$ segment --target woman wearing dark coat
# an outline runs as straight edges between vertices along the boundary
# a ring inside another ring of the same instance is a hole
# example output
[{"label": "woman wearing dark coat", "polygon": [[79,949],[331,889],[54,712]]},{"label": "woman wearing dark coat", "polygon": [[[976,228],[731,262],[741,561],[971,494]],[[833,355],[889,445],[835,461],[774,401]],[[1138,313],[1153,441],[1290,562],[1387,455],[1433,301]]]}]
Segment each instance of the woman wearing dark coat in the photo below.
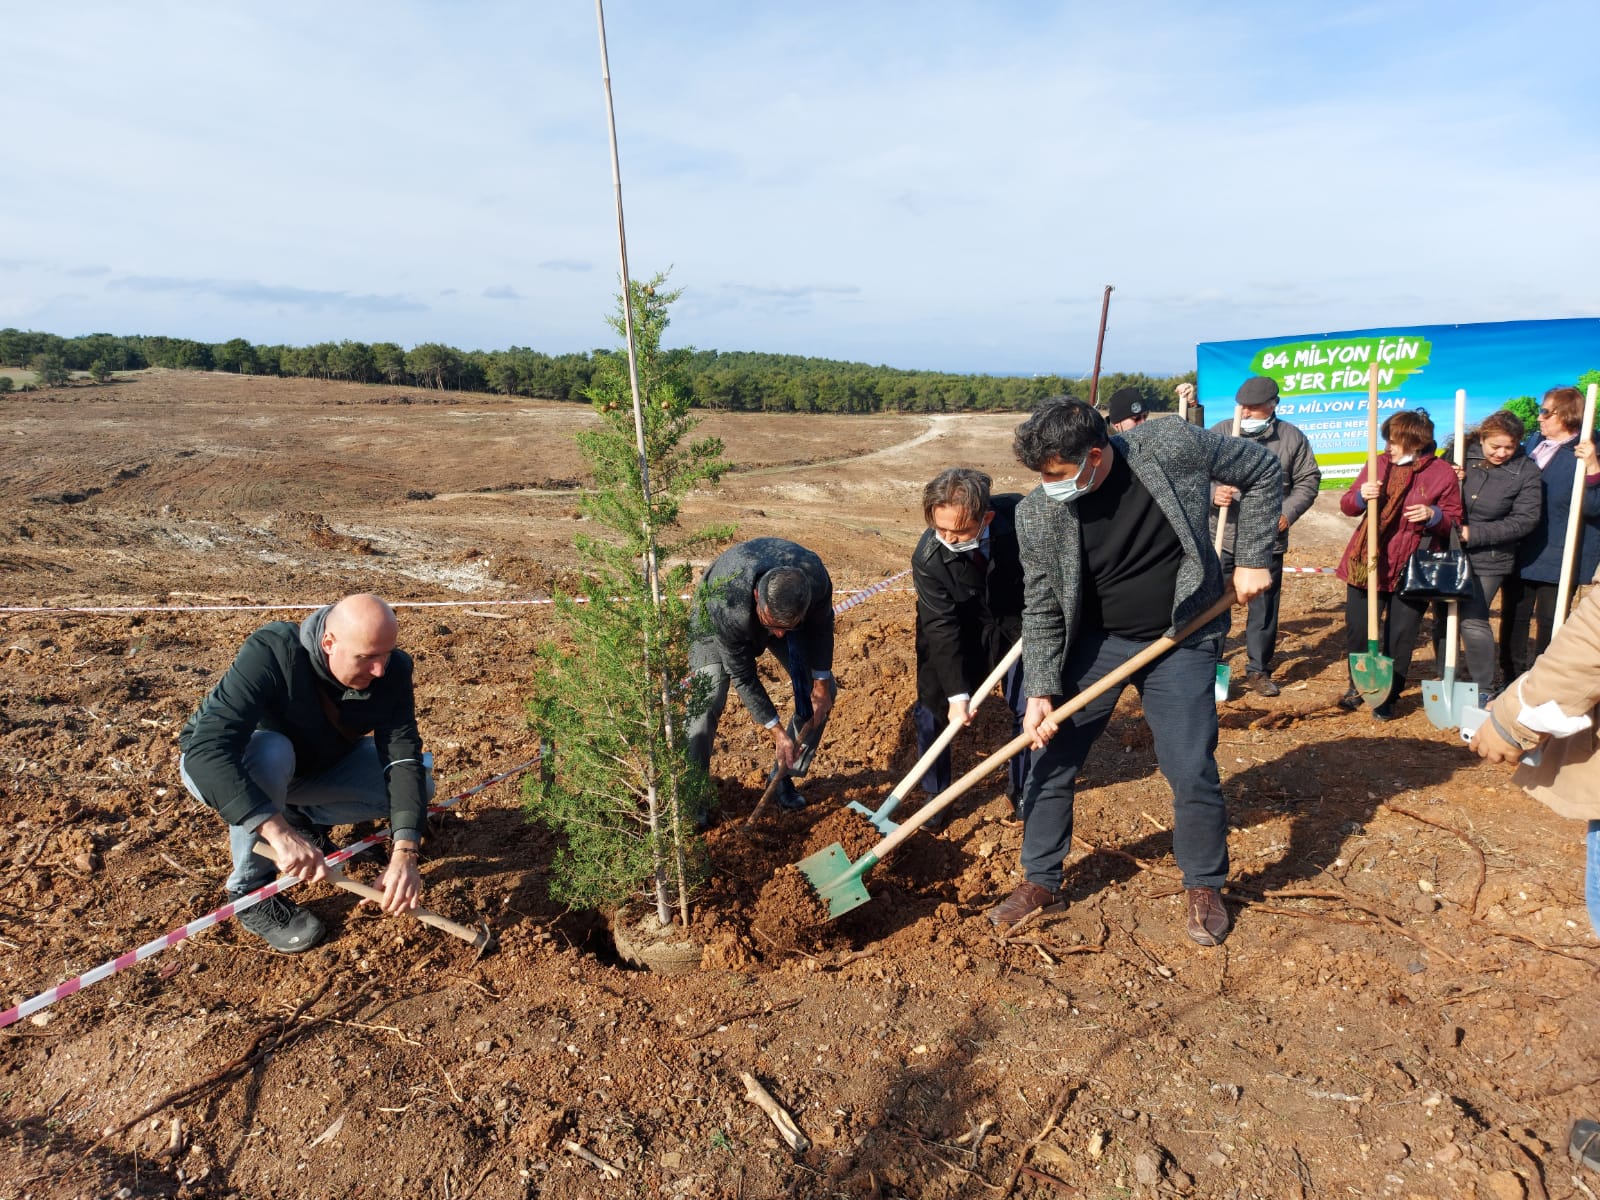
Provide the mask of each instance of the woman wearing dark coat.
[{"label": "woman wearing dark coat", "polygon": [[[1362,517],[1335,572],[1346,581],[1346,648],[1353,654],[1367,649],[1367,588],[1377,583],[1381,634],[1373,636],[1393,663],[1393,685],[1388,697],[1372,711],[1377,720],[1393,720],[1395,699],[1404,691],[1407,672],[1428,602],[1409,598],[1397,592],[1409,557],[1427,538],[1433,548],[1440,548],[1462,518],[1461,489],[1452,467],[1436,456],[1433,423],[1424,409],[1395,411],[1381,426],[1386,452],[1377,459],[1377,479],[1369,481],[1365,465],[1339,501],[1345,515]],[[1376,581],[1367,579],[1367,521],[1376,515],[1379,523],[1379,557]],[[1353,684],[1338,703],[1348,710],[1360,708],[1364,700]]]},{"label": "woman wearing dark coat", "polygon": [[[1576,387],[1556,387],[1546,392],[1539,411],[1539,431],[1525,442],[1524,450],[1539,468],[1544,501],[1542,519],[1519,545],[1517,571],[1507,578],[1502,596],[1501,665],[1507,681],[1526,672],[1547,647],[1553,632],[1557,592],[1572,499],[1573,477],[1579,466],[1577,443],[1582,421],[1583,396]],[[1575,585],[1591,581],[1600,562],[1600,481],[1592,443],[1583,450],[1586,483],[1582,494],[1580,548]],[[1530,630],[1536,635],[1530,645]]]},{"label": "woman wearing dark coat", "polygon": [[1525,427],[1516,415],[1502,409],[1487,416],[1470,437],[1461,485],[1464,513],[1460,536],[1472,569],[1473,594],[1460,604],[1460,633],[1469,672],[1481,694],[1495,690],[1496,645],[1488,617],[1505,580],[1515,572],[1518,544],[1537,527],[1544,507],[1540,470],[1520,447]]}]

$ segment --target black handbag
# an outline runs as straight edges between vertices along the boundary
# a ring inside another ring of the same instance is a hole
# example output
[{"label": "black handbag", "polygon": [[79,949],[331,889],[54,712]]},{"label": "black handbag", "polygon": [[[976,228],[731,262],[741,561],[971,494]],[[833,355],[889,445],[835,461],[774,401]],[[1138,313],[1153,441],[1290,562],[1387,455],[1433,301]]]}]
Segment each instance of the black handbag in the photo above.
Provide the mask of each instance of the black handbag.
[{"label": "black handbag", "polygon": [[1408,560],[1399,591],[1409,599],[1431,601],[1459,601],[1471,596],[1473,587],[1471,568],[1465,551],[1461,546],[1458,529],[1453,526],[1448,547],[1437,550],[1421,545]]}]

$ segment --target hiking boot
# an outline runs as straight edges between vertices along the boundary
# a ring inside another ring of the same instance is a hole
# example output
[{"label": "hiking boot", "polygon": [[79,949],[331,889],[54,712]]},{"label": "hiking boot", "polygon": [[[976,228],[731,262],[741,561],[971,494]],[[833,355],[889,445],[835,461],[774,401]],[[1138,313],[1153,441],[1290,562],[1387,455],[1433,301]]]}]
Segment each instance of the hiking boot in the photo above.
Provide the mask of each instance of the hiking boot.
[{"label": "hiking boot", "polygon": [[[244,928],[260,937],[276,950],[289,954],[302,952],[315,946],[326,934],[326,926],[316,915],[278,895],[274,895],[247,910],[237,914],[238,921]],[[248,893],[229,893],[230,899],[236,902]]]},{"label": "hiking boot", "polygon": [[1061,911],[1066,905],[1057,893],[1028,881],[1024,881],[1015,888],[1006,899],[988,910],[987,917],[1002,933],[1038,912],[1048,913]]},{"label": "hiking boot", "polygon": [[1338,707],[1347,711],[1357,711],[1363,706],[1363,700],[1361,694],[1352,684],[1337,702]]},{"label": "hiking boot", "polygon": [[1568,1150],[1570,1161],[1595,1171],[1600,1171],[1600,1124],[1588,1119],[1580,1119],[1575,1122],[1570,1132]]},{"label": "hiking boot", "polygon": [[1393,721],[1396,717],[1395,702],[1391,699],[1372,709],[1371,715],[1373,719],[1382,722]]},{"label": "hiking boot", "polygon": [[787,811],[797,811],[807,806],[807,799],[796,788],[791,778],[785,777],[775,798],[777,806],[781,809]]},{"label": "hiking boot", "polygon": [[1186,889],[1188,914],[1186,932],[1197,943],[1204,946],[1219,946],[1226,939],[1231,927],[1231,919],[1221,897],[1220,889],[1213,887],[1192,887]]},{"label": "hiking boot", "polygon": [[297,817],[286,812],[286,818],[294,832],[325,856],[336,852],[339,848],[331,836],[333,826],[315,824]]},{"label": "hiking boot", "polygon": [[1281,689],[1266,671],[1251,671],[1246,674],[1243,685],[1246,689],[1264,697],[1275,697],[1281,694]]}]

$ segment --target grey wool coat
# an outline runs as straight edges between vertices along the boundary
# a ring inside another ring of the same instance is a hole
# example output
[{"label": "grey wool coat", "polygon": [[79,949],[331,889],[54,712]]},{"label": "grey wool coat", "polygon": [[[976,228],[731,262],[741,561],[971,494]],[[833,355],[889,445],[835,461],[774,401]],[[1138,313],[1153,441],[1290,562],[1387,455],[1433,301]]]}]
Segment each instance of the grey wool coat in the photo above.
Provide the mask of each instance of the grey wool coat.
[{"label": "grey wool coat", "polygon": [[[1219,599],[1226,587],[1209,532],[1211,481],[1239,488],[1235,566],[1269,568],[1272,563],[1283,496],[1281,467],[1275,455],[1254,441],[1217,434],[1175,419],[1154,419],[1110,438],[1114,451],[1123,456],[1172,525],[1183,551],[1174,593],[1170,635]],[[1074,504],[1051,500],[1037,487],[1018,506],[1016,516],[1025,586],[1022,641],[1025,691],[1028,696],[1060,696],[1067,649],[1080,628],[1082,553],[1081,527]],[[1224,612],[1189,638],[1190,644],[1225,633],[1230,617]]]}]

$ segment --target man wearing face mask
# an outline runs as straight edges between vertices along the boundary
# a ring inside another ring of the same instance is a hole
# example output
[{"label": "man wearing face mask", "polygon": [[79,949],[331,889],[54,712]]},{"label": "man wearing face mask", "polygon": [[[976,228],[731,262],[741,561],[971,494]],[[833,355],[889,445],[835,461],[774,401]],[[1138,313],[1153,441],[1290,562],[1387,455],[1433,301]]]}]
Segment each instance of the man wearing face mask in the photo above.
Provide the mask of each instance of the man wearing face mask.
[{"label": "man wearing face mask", "polygon": [[[913,710],[919,758],[951,722],[970,724],[975,691],[1021,635],[1023,584],[1014,517],[1020,494],[991,495],[992,478],[973,468],[954,467],[944,470],[925,486],[922,499],[926,528],[911,559],[917,602],[916,646],[918,700]],[[951,754],[946,747],[924,776],[923,787],[931,798],[951,785]],[[1015,716],[1014,733],[1020,732],[1024,702],[1019,661],[1003,678],[1004,695]],[[1018,816],[1030,758],[1025,753],[1011,758],[1008,797]]]},{"label": "man wearing face mask", "polygon": [[[1287,548],[1289,527],[1314,505],[1320,486],[1321,474],[1308,439],[1298,428],[1276,416],[1280,390],[1275,379],[1252,375],[1239,387],[1235,399],[1240,411],[1239,435],[1268,449],[1279,461],[1282,474],[1283,500],[1271,567],[1271,587],[1249,602],[1246,632],[1247,668],[1243,687],[1265,697],[1276,697],[1281,690],[1270,674],[1277,643],[1284,556]],[[1239,488],[1215,482],[1212,489],[1213,510],[1210,519],[1214,536],[1219,512],[1227,512],[1228,520],[1220,557],[1224,573],[1231,573],[1234,564],[1233,547],[1236,534],[1232,506],[1239,497]],[[1226,420],[1211,426],[1214,433],[1231,434],[1233,422]]]},{"label": "man wearing face mask", "polygon": [[[1027,707],[1023,723],[1036,748],[1024,799],[1023,882],[988,915],[1003,930],[1037,912],[1059,909],[1063,861],[1070,847],[1076,778],[1093,743],[1105,729],[1123,688],[1114,686],[1059,726],[1049,713],[1154,642],[1186,624],[1222,597],[1226,583],[1206,527],[1213,479],[1240,488],[1238,537],[1232,583],[1240,602],[1247,602],[1270,586],[1272,552],[1281,506],[1281,470],[1272,453],[1246,440],[1224,437],[1178,420],[1152,420],[1112,437],[1095,409],[1072,397],[1047,400],[1017,430],[1013,448],[1021,464],[1040,473],[1041,484],[1017,506],[1017,528],[1025,581],[1022,656]],[[1133,675],[1159,761],[1174,798],[1173,848],[1187,894],[1187,934],[1201,945],[1218,945],[1232,923],[1219,893],[1228,873],[1227,816],[1215,758],[1218,724],[1213,692],[1218,647],[1229,618],[1223,614]]]}]

